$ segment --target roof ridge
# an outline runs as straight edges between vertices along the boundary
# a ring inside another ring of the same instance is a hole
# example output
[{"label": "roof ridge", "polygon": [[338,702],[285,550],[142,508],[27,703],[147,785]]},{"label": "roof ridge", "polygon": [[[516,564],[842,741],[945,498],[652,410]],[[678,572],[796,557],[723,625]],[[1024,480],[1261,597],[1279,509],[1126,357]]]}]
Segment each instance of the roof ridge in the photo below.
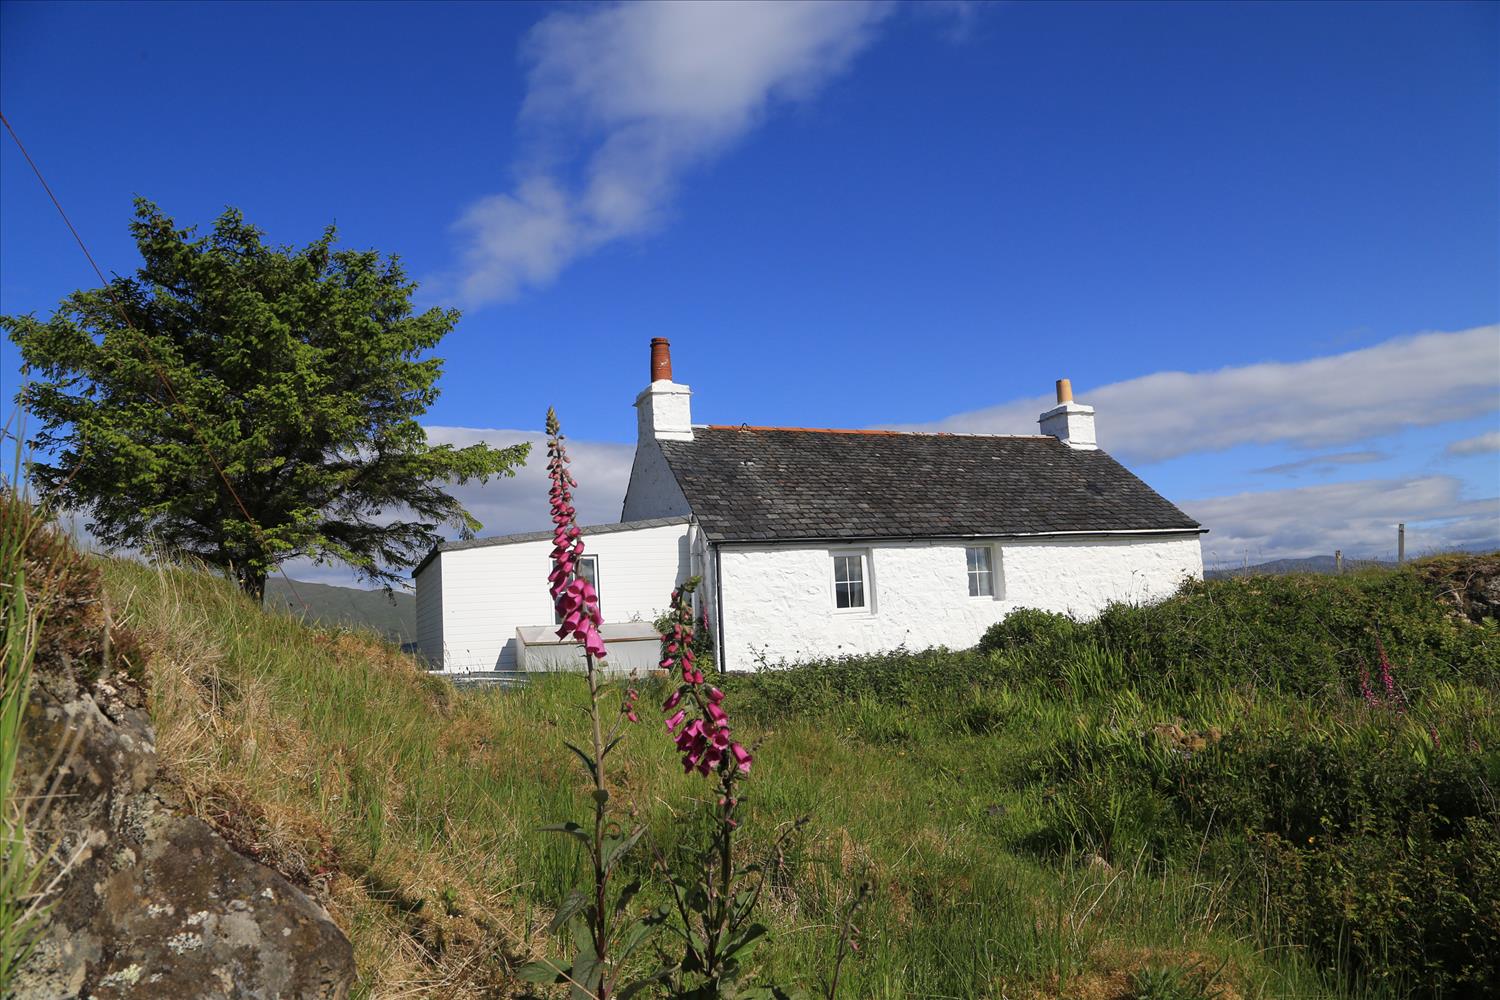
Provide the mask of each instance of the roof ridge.
[{"label": "roof ridge", "polygon": [[929,431],[902,430],[877,428],[871,429],[821,428],[740,424],[742,425],[694,425],[697,429],[764,432],[768,431],[783,432],[845,434],[854,435],[892,435],[934,437],[967,437],[1033,439],[1056,439],[1054,435],[1042,434],[1010,434],[975,432]]}]

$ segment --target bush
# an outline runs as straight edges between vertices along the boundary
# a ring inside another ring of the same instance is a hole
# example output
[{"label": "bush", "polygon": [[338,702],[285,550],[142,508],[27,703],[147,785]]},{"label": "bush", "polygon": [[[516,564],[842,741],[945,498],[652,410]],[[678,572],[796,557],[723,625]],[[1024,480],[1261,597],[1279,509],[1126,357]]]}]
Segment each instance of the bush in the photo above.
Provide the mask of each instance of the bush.
[{"label": "bush", "polygon": [[977,647],[980,652],[986,652],[1031,647],[1031,652],[1053,651],[1063,646],[1071,640],[1080,627],[1073,619],[1064,614],[1023,608],[1011,612],[985,632]]},{"label": "bush", "polygon": [[1404,830],[1354,837],[1314,848],[1269,833],[1260,841],[1256,852],[1258,889],[1264,887],[1266,907],[1285,935],[1304,944],[1341,970],[1349,979],[1385,987],[1391,992],[1436,997],[1488,998],[1500,991],[1500,835],[1493,821],[1470,817],[1455,836],[1440,839],[1420,817]]},{"label": "bush", "polygon": [[1132,681],[1154,688],[1165,683],[1188,689],[1226,684],[1262,686],[1302,695],[1349,689],[1361,666],[1377,664],[1382,650],[1401,667],[1408,682],[1420,685],[1439,679],[1464,678],[1491,685],[1500,680],[1500,641],[1491,633],[1456,618],[1414,570],[1333,577],[1302,575],[1248,577],[1188,583],[1177,595],[1155,606],[1111,605],[1087,629],[1094,641],[1123,654]]}]

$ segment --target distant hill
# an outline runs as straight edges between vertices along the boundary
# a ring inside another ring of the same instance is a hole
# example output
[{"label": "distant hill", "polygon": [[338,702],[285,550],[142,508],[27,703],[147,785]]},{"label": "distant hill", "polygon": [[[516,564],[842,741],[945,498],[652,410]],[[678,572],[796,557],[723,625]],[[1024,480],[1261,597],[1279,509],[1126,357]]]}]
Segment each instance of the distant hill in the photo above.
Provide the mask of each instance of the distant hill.
[{"label": "distant hill", "polygon": [[[1222,566],[1205,570],[1205,578],[1218,579],[1247,575],[1278,575],[1298,573],[1333,574],[1336,570],[1334,557],[1329,554],[1310,557],[1281,559],[1248,566]],[[1381,567],[1394,569],[1395,563],[1376,560],[1358,559],[1345,559],[1343,567],[1347,570]]]},{"label": "distant hill", "polygon": [[[1281,559],[1251,565],[1247,567],[1222,563],[1212,568],[1205,568],[1205,579],[1221,579],[1247,575],[1282,575],[1292,573],[1307,573],[1331,575],[1336,571],[1334,558],[1328,554],[1310,557]],[[1399,565],[1393,560],[1346,558],[1343,563],[1346,572],[1365,569],[1395,569]],[[1449,555],[1461,557],[1480,555],[1489,555],[1497,551],[1492,546],[1484,545],[1468,549],[1461,548],[1452,550]],[[1422,552],[1408,558],[1408,562],[1437,557],[1439,552]]]},{"label": "distant hill", "polygon": [[415,642],[415,603],[413,594],[396,592],[389,595],[380,590],[366,590],[300,581],[291,581],[297,591],[295,598],[286,580],[278,577],[267,580],[265,603],[268,609],[282,610],[317,623],[328,625],[340,624],[366,628],[375,631],[397,643]]}]

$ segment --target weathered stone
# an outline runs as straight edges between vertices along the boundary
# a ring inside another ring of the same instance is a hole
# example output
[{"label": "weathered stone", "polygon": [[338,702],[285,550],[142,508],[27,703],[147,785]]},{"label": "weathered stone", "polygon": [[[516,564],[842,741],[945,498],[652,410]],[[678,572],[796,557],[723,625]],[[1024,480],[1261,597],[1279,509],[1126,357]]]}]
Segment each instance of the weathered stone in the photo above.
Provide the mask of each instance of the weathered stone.
[{"label": "weathered stone", "polygon": [[109,658],[123,646],[102,635],[110,627],[96,607],[97,575],[85,572],[73,576],[70,588],[38,596],[52,604],[36,665],[17,767],[17,788],[29,796],[29,830],[35,844],[54,846],[43,883],[57,882],[48,898],[51,908],[33,953],[13,987],[16,1000],[198,998],[345,998],[355,975],[351,945],[323,908],[280,874],[237,853],[206,824],[171,807],[156,787],[157,758],[143,691],[127,661]]}]

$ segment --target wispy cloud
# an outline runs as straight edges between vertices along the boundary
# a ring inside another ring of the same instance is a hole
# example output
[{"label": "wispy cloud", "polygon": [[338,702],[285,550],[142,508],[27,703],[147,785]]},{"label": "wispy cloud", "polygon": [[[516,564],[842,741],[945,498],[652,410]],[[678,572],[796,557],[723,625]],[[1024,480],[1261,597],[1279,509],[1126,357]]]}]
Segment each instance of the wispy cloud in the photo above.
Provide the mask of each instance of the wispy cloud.
[{"label": "wispy cloud", "polygon": [[871,41],[891,5],[863,0],[826,0],[814,3],[748,2],[691,2],[679,0],[564,9],[545,18],[532,30],[522,48],[529,82],[521,117],[531,141],[527,161],[518,165],[514,187],[471,204],[454,226],[462,242],[463,269],[457,280],[459,297],[470,305],[513,298],[524,289],[548,284],[571,262],[616,240],[649,232],[661,223],[683,174],[740,139],[776,104],[808,99]]},{"label": "wispy cloud", "polygon": [[1327,473],[1341,466],[1372,463],[1386,460],[1391,457],[1388,453],[1374,450],[1362,450],[1312,456],[1304,459],[1278,464],[1254,470],[1256,474],[1289,476],[1294,478],[1302,473]]},{"label": "wispy cloud", "polygon": [[[1298,362],[1268,362],[1196,373],[1162,372],[1093,388],[1080,387],[1079,400],[1096,406],[1099,442],[1119,459],[1148,462],[1249,444],[1283,443],[1298,447],[1321,448],[1357,441],[1411,426],[1427,426],[1481,415],[1500,407],[1500,326],[1492,325],[1456,332],[1433,332],[1390,340],[1375,346]],[[1036,433],[1036,414],[1053,404],[1050,397],[1038,395],[912,427],[940,430],[1006,433]]]},{"label": "wispy cloud", "polygon": [[1494,431],[1451,443],[1445,450],[1446,454],[1453,456],[1467,456],[1500,452],[1500,431]]},{"label": "wispy cloud", "polygon": [[1464,499],[1461,481],[1447,475],[1397,479],[1376,479],[1234,495],[1182,503],[1182,508],[1212,530],[1204,538],[1205,561],[1239,561],[1246,552],[1251,562],[1332,553],[1338,548],[1350,557],[1373,558],[1395,553],[1397,522],[1407,523],[1407,550],[1411,555],[1439,549],[1500,547],[1500,498]]},{"label": "wispy cloud", "polygon": [[[431,426],[425,428],[429,444],[452,444],[458,448],[482,442],[501,447],[525,441],[533,443],[531,458],[512,478],[492,479],[488,484],[468,483],[451,491],[484,526],[480,534],[490,536],[551,528],[547,491],[549,486],[546,476],[546,436],[539,431]],[[634,455],[634,444],[611,442],[583,441],[569,437],[568,447],[579,482],[574,494],[580,525],[618,523]]]}]

